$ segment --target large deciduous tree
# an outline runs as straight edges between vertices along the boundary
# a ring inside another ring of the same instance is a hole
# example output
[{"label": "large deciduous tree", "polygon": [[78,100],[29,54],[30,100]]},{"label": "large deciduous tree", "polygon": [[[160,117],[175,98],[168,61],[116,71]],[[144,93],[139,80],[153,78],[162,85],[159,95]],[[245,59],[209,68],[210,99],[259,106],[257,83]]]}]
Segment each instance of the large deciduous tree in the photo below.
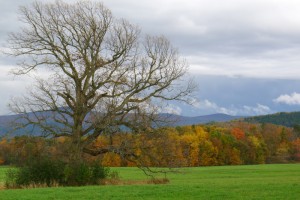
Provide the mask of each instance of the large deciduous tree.
[{"label": "large deciduous tree", "polygon": [[[183,79],[187,71],[187,63],[180,58],[177,51],[164,36],[149,36],[141,34],[139,28],[125,20],[113,17],[111,11],[100,3],[85,1],[70,4],[60,1],[54,3],[46,3],[36,2],[27,7],[20,7],[21,19],[25,24],[21,31],[10,35],[9,43],[12,55],[22,58],[22,61],[14,73],[19,75],[26,74],[37,74],[36,85],[30,89],[28,95],[12,100],[11,109],[22,116],[22,126],[37,126],[47,136],[65,136],[70,138],[72,144],[70,153],[74,159],[80,159],[82,152],[94,155],[110,152],[118,153],[125,158],[135,159],[134,151],[130,147],[129,141],[125,141],[117,148],[112,144],[107,148],[95,148],[92,144],[98,136],[105,134],[112,134],[120,129],[133,133],[146,133],[153,130],[154,124],[158,120],[157,115],[163,102],[171,100],[186,100],[195,87],[191,82]],[[43,74],[47,74],[47,78],[41,79]]]}]

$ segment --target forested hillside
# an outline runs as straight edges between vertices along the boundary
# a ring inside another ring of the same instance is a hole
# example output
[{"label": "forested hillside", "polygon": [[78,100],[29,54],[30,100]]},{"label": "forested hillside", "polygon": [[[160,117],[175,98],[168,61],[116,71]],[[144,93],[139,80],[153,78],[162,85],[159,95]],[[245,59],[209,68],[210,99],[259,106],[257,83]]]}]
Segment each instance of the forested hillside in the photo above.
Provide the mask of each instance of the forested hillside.
[{"label": "forested hillside", "polygon": [[[145,134],[117,133],[112,136],[103,135],[98,137],[92,145],[104,149],[109,148],[122,149],[127,153],[119,154],[110,152],[94,157],[85,155],[85,159],[90,160],[99,159],[103,166],[134,166],[138,165],[151,166],[172,167],[226,165],[255,164],[268,163],[277,163],[300,162],[300,136],[291,128],[270,124],[254,124],[243,122],[218,123],[217,124],[182,126],[158,129],[151,134]],[[3,138],[0,142],[0,163],[5,164],[21,163],[26,161],[30,157],[38,157],[46,155],[55,158],[63,158],[70,142],[67,138],[61,137],[54,139],[48,139],[37,137],[22,136],[9,139]],[[131,159],[133,155],[139,158],[140,163],[134,163]]]},{"label": "forested hillside", "polygon": [[289,127],[293,127],[299,125],[300,125],[300,112],[281,112],[279,113],[274,114],[259,116],[249,117],[244,119],[244,121],[249,122],[266,123],[270,123],[285,126]]}]

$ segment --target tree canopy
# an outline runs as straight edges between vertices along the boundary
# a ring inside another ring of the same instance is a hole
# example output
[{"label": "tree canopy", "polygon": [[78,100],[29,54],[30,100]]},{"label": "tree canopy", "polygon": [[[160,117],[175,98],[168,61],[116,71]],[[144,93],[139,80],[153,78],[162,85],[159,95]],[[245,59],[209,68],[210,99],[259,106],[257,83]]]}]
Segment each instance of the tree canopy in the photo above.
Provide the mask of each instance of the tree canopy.
[{"label": "tree canopy", "polygon": [[[91,145],[99,136],[113,134],[119,131],[121,126],[132,133],[153,132],[153,124],[158,121],[157,114],[167,101],[178,100],[187,102],[195,87],[192,81],[184,79],[188,69],[186,61],[180,57],[177,51],[164,36],[151,36],[142,34],[138,27],[123,19],[118,19],[113,16],[110,10],[101,3],[97,2],[82,1],[72,4],[60,1],[53,3],[35,2],[29,6],[20,8],[21,19],[25,26],[18,32],[10,34],[9,44],[12,51],[11,55],[22,58],[22,62],[13,72],[18,75],[37,73],[36,84],[22,97],[14,98],[10,106],[15,113],[23,114],[20,127],[30,125],[38,126],[45,136],[52,136],[56,137],[65,136],[71,138],[70,155],[75,159],[79,159],[83,152],[95,155],[112,152],[132,159],[136,157],[125,142],[117,147],[113,143],[105,148],[96,148]],[[48,73],[47,78],[41,78],[43,73]]]}]

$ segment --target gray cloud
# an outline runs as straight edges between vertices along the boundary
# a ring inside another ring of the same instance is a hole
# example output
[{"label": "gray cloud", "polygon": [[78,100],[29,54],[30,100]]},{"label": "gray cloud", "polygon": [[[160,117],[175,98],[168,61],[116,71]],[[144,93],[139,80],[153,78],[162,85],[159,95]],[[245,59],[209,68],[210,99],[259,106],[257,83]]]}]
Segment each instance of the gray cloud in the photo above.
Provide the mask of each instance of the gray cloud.
[{"label": "gray cloud", "polygon": [[213,74],[233,76],[240,75],[250,77],[295,78],[300,78],[295,75],[299,72],[300,61],[297,57],[300,52],[300,20],[300,2],[293,0],[288,1],[282,0],[266,0],[262,1],[258,0],[226,0],[221,2],[217,0],[198,0],[178,1],[167,0],[162,2],[157,0],[151,1],[125,1],[103,1],[119,16],[124,16],[137,23],[147,32],[155,34],[166,34],[172,41],[188,59],[189,63],[193,66],[192,69],[200,74]]},{"label": "gray cloud", "polygon": [[[261,109],[265,112],[296,108],[292,106],[288,108],[272,100],[283,94],[290,94],[298,90],[299,85],[295,80],[300,80],[300,60],[298,56],[300,52],[300,1],[294,0],[263,0],[222,0],[145,0],[141,1],[135,0],[103,0],[104,5],[111,9],[117,18],[123,17],[140,26],[143,32],[158,35],[166,35],[187,60],[191,67],[190,71],[199,81],[199,99],[205,99],[211,103],[211,108],[215,107],[215,111],[222,110],[229,113],[259,113]],[[0,113],[6,113],[5,106],[9,100],[9,96],[21,93],[24,89],[24,85],[30,81],[27,77],[15,80],[7,75],[8,70],[15,65],[16,60],[0,54],[0,96]],[[34,0],[22,0],[10,1],[0,0],[0,50],[6,45],[5,41],[8,33],[18,30],[22,24],[18,21],[17,9],[21,5],[27,5]],[[203,114],[210,113],[214,109],[203,109]],[[67,2],[76,2],[76,0],[67,0]],[[52,2],[55,0],[42,0]]]},{"label": "gray cloud", "polygon": [[[262,77],[274,77],[295,78],[295,73],[290,72],[298,69],[300,62],[297,56],[300,52],[300,20],[300,2],[293,0],[288,1],[284,0],[266,0],[262,1],[258,0],[225,0],[221,2],[217,0],[167,0],[163,1],[153,0],[138,1],[134,0],[125,1],[121,0],[107,1],[109,0],[103,0],[104,4],[112,10],[116,17],[123,17],[140,26],[144,33],[159,34],[163,34],[167,36],[187,59],[192,66],[192,70],[200,74],[241,75],[249,77],[256,77],[258,73]],[[0,43],[7,33],[17,29],[20,25],[17,20],[17,9],[19,5],[26,5],[33,1],[31,0],[17,1],[4,1],[1,10],[1,27],[7,27],[0,32]],[[282,67],[286,68],[286,73],[280,73]],[[70,0],[67,2],[75,2],[75,0]]]}]

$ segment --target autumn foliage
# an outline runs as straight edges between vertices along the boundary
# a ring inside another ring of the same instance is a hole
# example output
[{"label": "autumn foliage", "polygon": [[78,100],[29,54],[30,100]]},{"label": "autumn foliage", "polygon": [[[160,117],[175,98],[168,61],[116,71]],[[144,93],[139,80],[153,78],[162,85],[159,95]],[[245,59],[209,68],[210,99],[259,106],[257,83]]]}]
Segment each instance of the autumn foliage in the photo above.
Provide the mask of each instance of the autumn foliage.
[{"label": "autumn foliage", "polygon": [[[226,165],[256,164],[269,163],[275,163],[300,162],[300,139],[297,133],[291,128],[269,124],[253,124],[242,122],[230,122],[232,123],[201,125],[194,125],[190,126],[161,128],[151,134],[142,134],[119,133],[114,135],[113,137],[103,136],[98,137],[92,145],[93,147],[104,148],[110,145],[119,147],[125,143],[127,148],[134,149],[134,153],[138,156],[139,163],[130,159],[126,159],[121,155],[110,152],[96,157],[85,155],[85,159],[90,161],[99,160],[103,166],[134,166],[139,165],[148,166],[171,167],[188,167],[203,166]],[[0,142],[0,164],[22,163],[27,159],[31,157],[46,156],[58,157],[63,159],[65,150],[68,146],[68,140],[62,137],[54,139],[48,139],[37,137],[22,136],[9,139],[3,138]]]}]

